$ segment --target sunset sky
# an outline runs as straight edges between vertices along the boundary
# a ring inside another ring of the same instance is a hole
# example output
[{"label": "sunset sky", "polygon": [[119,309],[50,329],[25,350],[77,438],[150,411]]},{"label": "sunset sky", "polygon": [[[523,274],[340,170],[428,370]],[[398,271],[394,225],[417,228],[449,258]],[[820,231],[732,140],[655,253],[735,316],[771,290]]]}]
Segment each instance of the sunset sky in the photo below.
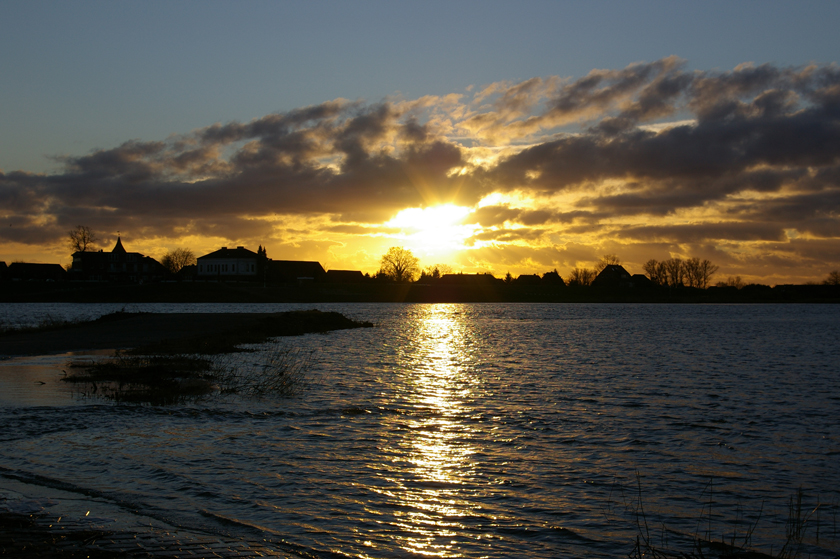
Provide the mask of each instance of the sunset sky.
[{"label": "sunset sky", "polygon": [[632,274],[648,259],[704,257],[721,267],[714,281],[733,276],[770,285],[821,280],[840,265],[840,13],[838,2],[771,2],[750,2],[328,2],[0,2],[0,257],[0,261],[70,262],[66,233],[80,223],[96,231],[100,247],[110,251],[119,230],[126,249],[159,258],[173,248],[189,248],[198,256],[225,246],[266,247],[271,259],[319,260],[326,269],[378,270],[380,256],[391,246],[409,247],[424,265],[445,263],[456,271],[525,274],[592,266],[602,254],[615,253]]}]

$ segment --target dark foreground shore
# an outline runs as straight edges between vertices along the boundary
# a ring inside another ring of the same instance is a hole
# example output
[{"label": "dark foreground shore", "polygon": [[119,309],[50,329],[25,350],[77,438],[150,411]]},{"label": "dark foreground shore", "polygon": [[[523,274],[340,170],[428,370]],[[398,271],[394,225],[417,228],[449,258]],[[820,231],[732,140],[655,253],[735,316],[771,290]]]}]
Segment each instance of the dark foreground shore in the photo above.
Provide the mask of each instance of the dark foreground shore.
[{"label": "dark foreground shore", "polygon": [[180,530],[173,530],[156,527],[133,531],[94,527],[82,521],[42,514],[29,515],[0,512],[0,556],[5,558],[26,559],[131,559],[148,558],[165,559],[174,558],[213,559],[271,557],[293,558],[309,556],[279,549],[280,544],[264,541],[251,541],[244,539],[206,535]]},{"label": "dark foreground shore", "polygon": [[0,336],[0,356],[42,355],[84,350],[119,349],[145,347],[159,348],[183,344],[185,353],[204,353],[217,352],[224,346],[240,343],[257,343],[269,337],[289,336],[367,326],[371,324],[353,321],[338,313],[313,310],[278,313],[114,313],[94,321],[32,331],[7,333]]}]

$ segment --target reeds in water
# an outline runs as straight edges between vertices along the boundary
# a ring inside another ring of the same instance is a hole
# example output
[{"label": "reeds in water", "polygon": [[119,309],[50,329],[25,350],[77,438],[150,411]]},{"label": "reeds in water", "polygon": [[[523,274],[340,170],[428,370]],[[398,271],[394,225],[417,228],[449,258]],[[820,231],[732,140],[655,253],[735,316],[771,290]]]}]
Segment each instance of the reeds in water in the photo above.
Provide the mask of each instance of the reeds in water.
[{"label": "reeds in water", "polygon": [[[704,492],[709,500],[704,504],[697,522],[697,528],[691,539],[691,548],[687,550],[669,547],[665,534],[671,532],[663,524],[659,543],[655,541],[644,507],[641,477],[637,472],[636,478],[637,492],[636,501],[630,509],[634,517],[637,529],[637,535],[629,557],[633,559],[649,558],[654,559],[708,559],[796,559],[805,556],[811,557],[811,549],[806,543],[806,535],[810,543],[819,546],[829,543],[837,544],[837,528],[835,520],[832,534],[827,542],[825,537],[820,541],[820,522],[819,513],[823,505],[819,503],[811,510],[803,504],[803,492],[801,488],[789,499],[783,542],[777,553],[771,546],[767,554],[753,548],[753,535],[764,514],[764,502],[757,514],[753,514],[746,524],[738,513],[735,520],[724,526],[716,526],[714,531],[722,533],[719,540],[713,536],[712,507],[714,503],[713,494],[714,480],[710,480]],[[674,531],[674,535],[684,535]]]},{"label": "reeds in water", "polygon": [[295,395],[306,386],[307,373],[311,365],[313,354],[276,342],[263,351],[243,354],[215,356],[184,354],[129,355],[119,351],[111,358],[100,362],[89,361],[70,363],[69,368],[77,370],[61,379],[77,386],[77,393],[83,397],[102,398],[118,402],[148,403],[155,405],[175,404],[217,395],[234,395],[251,398],[260,397],[289,397]]},{"label": "reeds in water", "polygon": [[[254,354],[248,354],[246,358],[248,362],[244,364],[236,364],[230,357],[215,360],[212,370],[212,376],[218,383],[222,394],[235,394],[247,397],[264,397],[269,395],[286,397],[293,396],[307,386],[307,373],[311,368],[312,352],[306,352],[294,347],[287,346],[281,343],[275,343],[266,352],[261,352],[259,360],[249,359]],[[244,360],[240,356],[239,361]]]}]

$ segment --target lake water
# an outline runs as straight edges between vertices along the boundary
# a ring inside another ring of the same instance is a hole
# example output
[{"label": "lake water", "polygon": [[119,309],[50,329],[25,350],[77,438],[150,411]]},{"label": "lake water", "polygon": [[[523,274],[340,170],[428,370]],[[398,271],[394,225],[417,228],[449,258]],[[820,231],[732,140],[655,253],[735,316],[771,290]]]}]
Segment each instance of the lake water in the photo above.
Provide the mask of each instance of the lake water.
[{"label": "lake water", "polygon": [[[311,304],[279,305],[129,305],[125,309],[164,312],[273,311],[315,307],[374,322],[377,327],[292,338],[284,342],[316,353],[307,388],[294,398],[239,401],[216,398],[178,406],[121,405],[70,395],[57,379],[70,356],[0,359],[0,471],[47,486],[86,493],[177,524],[226,533],[266,532],[316,556],[385,557],[626,557],[645,522],[656,544],[682,545],[686,537],[741,538],[753,522],[752,548],[778,551],[784,542],[791,498],[801,489],[803,512],[809,514],[805,540],[812,557],[836,557],[840,536],[840,306],[798,305]],[[65,305],[3,305],[0,322],[21,324],[102,314],[123,306]],[[260,352],[239,358],[259,360]]]}]

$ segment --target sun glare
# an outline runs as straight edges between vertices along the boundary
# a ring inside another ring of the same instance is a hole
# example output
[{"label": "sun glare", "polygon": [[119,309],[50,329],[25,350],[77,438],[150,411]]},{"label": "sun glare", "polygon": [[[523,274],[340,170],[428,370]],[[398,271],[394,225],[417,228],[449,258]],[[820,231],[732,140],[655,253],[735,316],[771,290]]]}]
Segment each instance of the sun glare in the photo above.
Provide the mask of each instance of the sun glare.
[{"label": "sun glare", "polygon": [[463,247],[464,241],[473,234],[478,226],[471,224],[462,224],[463,219],[472,212],[470,208],[449,204],[422,208],[409,208],[401,211],[392,219],[384,224],[387,226],[400,229],[406,240],[413,248],[428,253],[440,253],[456,250]]}]

